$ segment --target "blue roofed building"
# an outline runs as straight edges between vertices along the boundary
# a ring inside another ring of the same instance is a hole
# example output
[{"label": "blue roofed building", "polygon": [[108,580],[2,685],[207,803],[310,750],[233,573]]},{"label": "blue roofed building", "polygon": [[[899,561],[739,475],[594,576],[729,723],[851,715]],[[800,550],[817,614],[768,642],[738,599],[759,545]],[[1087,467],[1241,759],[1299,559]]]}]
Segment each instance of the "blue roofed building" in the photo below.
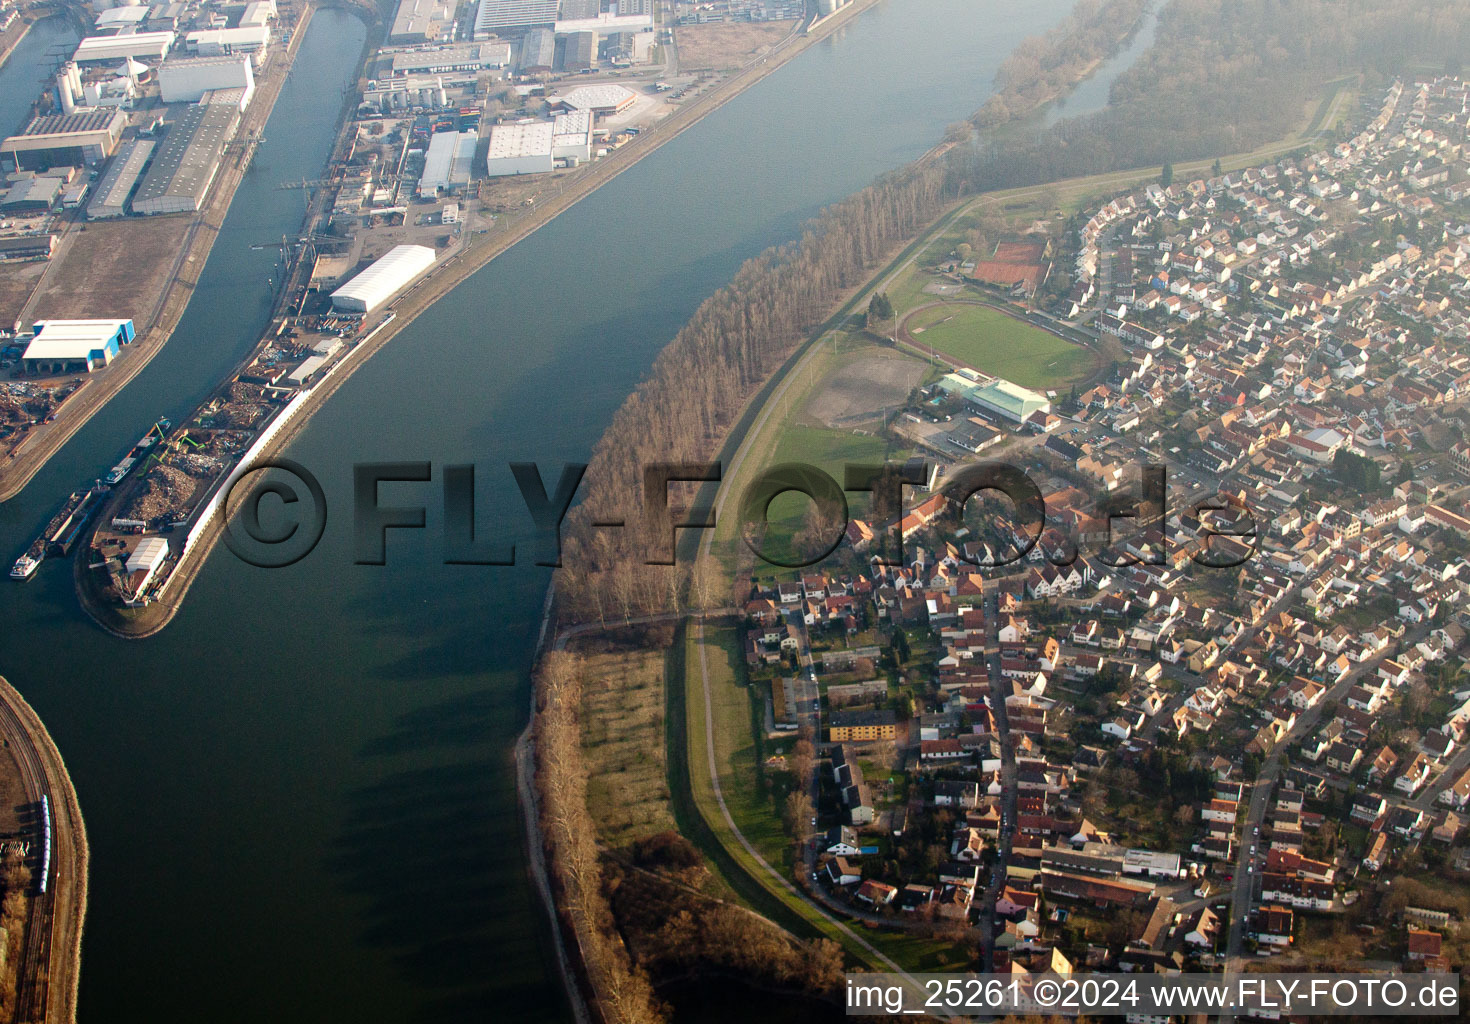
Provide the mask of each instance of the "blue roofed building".
[{"label": "blue roofed building", "polygon": [[96,320],[40,320],[33,325],[33,336],[22,355],[22,366],[27,374],[50,375],[93,371],[104,367],[119,355],[122,347],[134,340],[134,325],[132,319],[100,319]]}]

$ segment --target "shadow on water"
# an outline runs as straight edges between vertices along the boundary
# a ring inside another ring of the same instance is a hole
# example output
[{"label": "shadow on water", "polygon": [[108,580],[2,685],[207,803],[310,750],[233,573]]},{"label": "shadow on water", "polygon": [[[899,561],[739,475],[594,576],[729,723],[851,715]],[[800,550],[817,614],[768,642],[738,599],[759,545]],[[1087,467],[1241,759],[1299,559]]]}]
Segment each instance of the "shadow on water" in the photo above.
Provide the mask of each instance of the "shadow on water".
[{"label": "shadow on water", "polygon": [[515,963],[527,955],[520,935],[495,926],[511,904],[520,914],[524,876],[519,870],[522,835],[515,814],[501,820],[484,814],[487,807],[514,807],[509,771],[496,770],[493,739],[505,731],[507,712],[504,689],[484,689],[424,706],[399,716],[392,731],[364,745],[360,758],[385,766],[408,759],[419,765],[430,754],[432,765],[400,768],[348,794],[348,814],[329,855],[328,867],[345,890],[363,898],[361,942],[387,949],[391,960],[421,993],[412,1019],[426,1022],[481,1021],[492,1005],[519,1019],[554,1018],[559,1008],[538,1000],[514,1006],[515,992],[506,992],[496,966]]}]

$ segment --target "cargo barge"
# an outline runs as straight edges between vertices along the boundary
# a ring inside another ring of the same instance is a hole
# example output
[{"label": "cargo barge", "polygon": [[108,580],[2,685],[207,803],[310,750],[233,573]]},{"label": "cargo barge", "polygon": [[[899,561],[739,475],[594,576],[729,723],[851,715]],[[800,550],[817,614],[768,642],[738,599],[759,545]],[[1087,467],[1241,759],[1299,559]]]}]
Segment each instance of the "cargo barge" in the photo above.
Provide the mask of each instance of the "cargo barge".
[{"label": "cargo barge", "polygon": [[71,552],[88,521],[100,506],[106,492],[105,488],[95,486],[74,492],[52,518],[42,532],[17,560],[10,572],[11,579],[23,580],[31,578],[47,556],[62,557]]},{"label": "cargo barge", "polygon": [[113,467],[104,478],[104,483],[111,487],[117,485],[135,469],[139,462],[145,461],[148,454],[165,435],[171,425],[171,421],[165,417],[159,419],[120,462]]}]

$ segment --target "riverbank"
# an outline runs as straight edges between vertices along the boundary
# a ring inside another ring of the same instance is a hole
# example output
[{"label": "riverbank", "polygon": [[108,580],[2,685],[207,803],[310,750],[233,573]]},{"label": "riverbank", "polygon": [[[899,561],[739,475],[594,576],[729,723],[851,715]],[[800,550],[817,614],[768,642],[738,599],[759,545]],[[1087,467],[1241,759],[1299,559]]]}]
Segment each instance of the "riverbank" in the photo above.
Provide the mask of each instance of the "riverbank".
[{"label": "riverbank", "polygon": [[[496,258],[727,103],[876,4],[880,0],[857,0],[837,15],[826,17],[815,31],[797,32],[736,74],[579,173],[567,179],[559,191],[527,213],[502,217],[492,229],[444,259],[426,277],[388,307],[396,314],[392,323],[352,350],[314,392],[300,413],[256,456],[256,463],[272,460],[282,452],[329,398],[367,361],[434,304]],[[223,517],[214,516],[186,557],[173,571],[165,596],[142,609],[122,609],[99,601],[84,583],[85,568],[78,562],[76,590],[83,608],[99,627],[123,639],[143,639],[156,634],[172,621],[223,532]]]},{"label": "riverbank", "polygon": [[[149,363],[172,335],[184,313],[237,190],[253,159],[253,146],[246,142],[229,166],[222,167],[204,208],[192,219],[148,328],[126,349],[123,358],[113,363],[98,381],[90,382],[69,402],[62,405],[53,424],[49,424],[41,437],[26,440],[17,456],[0,467],[0,503],[13,498],[78,431]],[[260,136],[294,64],[296,54],[318,4],[306,3],[286,47],[257,84],[255,98],[240,125],[236,138],[245,141]],[[348,2],[344,7],[360,14],[363,8]],[[78,229],[72,224],[67,233]]]},{"label": "riverbank", "polygon": [[44,795],[50,805],[53,828],[51,855],[51,883],[46,893],[37,895],[26,943],[27,959],[43,958],[45,963],[29,965],[42,974],[35,986],[28,1014],[16,1019],[39,1020],[51,1024],[72,1024],[76,1019],[82,933],[87,904],[88,842],[78,800],[60,753],[36,712],[4,678],[0,676],[0,731],[20,767],[28,802],[39,803]]},{"label": "riverbank", "polygon": [[4,66],[14,52],[25,39],[34,23],[31,19],[18,19],[17,24],[6,30],[4,39],[0,41],[0,69]]}]

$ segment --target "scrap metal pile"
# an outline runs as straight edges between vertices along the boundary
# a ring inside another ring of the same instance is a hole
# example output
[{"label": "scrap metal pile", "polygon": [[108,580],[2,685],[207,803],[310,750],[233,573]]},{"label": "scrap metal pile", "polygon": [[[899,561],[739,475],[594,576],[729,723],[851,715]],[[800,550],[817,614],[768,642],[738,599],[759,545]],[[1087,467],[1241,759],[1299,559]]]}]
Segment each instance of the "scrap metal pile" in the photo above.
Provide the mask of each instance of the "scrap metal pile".
[{"label": "scrap metal pile", "polygon": [[159,462],[149,469],[136,494],[129,503],[121,518],[145,522],[150,522],[169,513],[187,508],[197,484],[196,478],[175,465]]}]

